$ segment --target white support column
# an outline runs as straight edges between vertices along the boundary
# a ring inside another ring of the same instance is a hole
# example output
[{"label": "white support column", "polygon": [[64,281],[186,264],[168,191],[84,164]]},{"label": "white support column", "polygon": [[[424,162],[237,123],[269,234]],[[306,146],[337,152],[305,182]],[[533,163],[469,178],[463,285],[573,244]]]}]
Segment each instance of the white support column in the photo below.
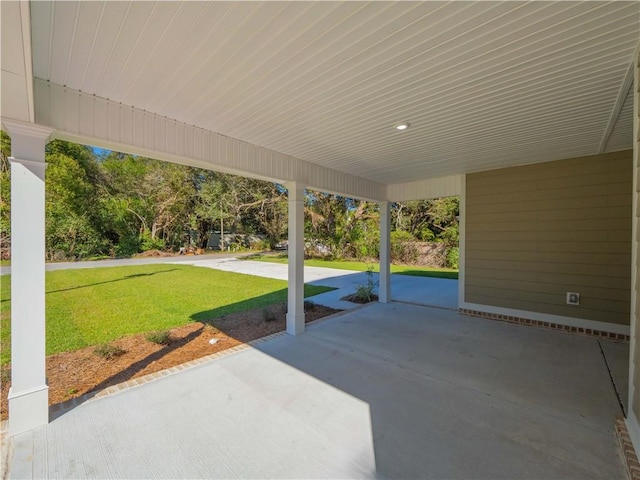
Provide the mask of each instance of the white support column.
[{"label": "white support column", "polygon": [[461,175],[461,189],[459,199],[459,217],[458,221],[459,231],[459,258],[458,267],[459,271],[458,280],[458,308],[465,304],[465,275],[466,253],[466,175]]},{"label": "white support column", "polygon": [[288,334],[294,335],[303,334],[305,327],[304,300],[304,185],[298,182],[292,182],[285,185],[288,190],[288,307],[286,319],[286,330]]},{"label": "white support column", "polygon": [[379,288],[378,297],[380,303],[391,303],[391,287],[390,264],[391,260],[390,255],[390,202],[379,202],[380,216],[380,243],[379,266],[380,273],[379,276]]},{"label": "white support column", "polygon": [[53,130],[34,125],[4,121],[5,127],[10,134],[12,143],[11,172],[11,294],[12,298],[11,311],[11,371],[12,385],[8,396],[9,418],[9,431],[12,436],[48,423],[48,390],[45,373],[45,185],[45,147]]}]

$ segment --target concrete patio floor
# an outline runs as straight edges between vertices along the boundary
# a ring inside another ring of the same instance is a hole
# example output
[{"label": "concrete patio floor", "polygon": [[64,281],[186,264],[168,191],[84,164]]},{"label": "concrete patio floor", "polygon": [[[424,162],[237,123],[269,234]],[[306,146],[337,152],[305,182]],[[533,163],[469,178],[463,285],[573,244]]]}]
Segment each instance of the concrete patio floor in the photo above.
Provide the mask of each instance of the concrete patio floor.
[{"label": "concrete patio floor", "polygon": [[[614,418],[622,414],[601,349],[602,345],[614,378],[626,379],[628,344],[463,316],[448,310],[394,303],[372,305],[311,324],[304,335],[293,337],[285,334],[146,384],[86,402],[54,419],[48,426],[14,437],[10,478],[546,478],[626,478],[614,435]],[[626,392],[626,383],[617,388]]]}]

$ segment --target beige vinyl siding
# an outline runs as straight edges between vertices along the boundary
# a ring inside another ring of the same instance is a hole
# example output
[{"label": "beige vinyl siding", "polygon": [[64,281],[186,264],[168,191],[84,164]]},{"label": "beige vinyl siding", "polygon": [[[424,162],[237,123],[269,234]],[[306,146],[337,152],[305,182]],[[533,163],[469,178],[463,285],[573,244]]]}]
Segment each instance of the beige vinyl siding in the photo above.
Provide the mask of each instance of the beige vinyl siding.
[{"label": "beige vinyl siding", "polygon": [[[632,166],[632,150],[470,174],[466,177],[465,301],[470,303],[628,325],[630,313]],[[566,295],[568,291],[581,293],[580,306],[566,305]]]}]

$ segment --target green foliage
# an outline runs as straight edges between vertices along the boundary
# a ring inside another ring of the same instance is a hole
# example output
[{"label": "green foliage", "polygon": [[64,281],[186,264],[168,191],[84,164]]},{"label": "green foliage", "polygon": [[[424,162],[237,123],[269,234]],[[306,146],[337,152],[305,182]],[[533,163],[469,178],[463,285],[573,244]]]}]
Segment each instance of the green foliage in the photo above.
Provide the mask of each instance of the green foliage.
[{"label": "green foliage", "polygon": [[361,201],[325,193],[312,191],[308,191],[305,200],[305,232],[307,240],[317,250],[307,252],[309,256],[320,256],[335,259],[354,258],[365,259],[377,257],[379,252],[379,234],[377,205],[371,202]]},{"label": "green foliage", "polygon": [[459,247],[450,247],[447,252],[447,254],[446,263],[448,268],[457,269],[459,268]]},{"label": "green foliage", "polygon": [[104,344],[100,345],[94,349],[94,353],[98,356],[104,359],[108,360],[122,355],[126,353],[125,350],[117,346],[110,344]]},{"label": "green foliage", "polygon": [[420,231],[417,236],[421,241],[430,242],[432,242],[436,240],[436,235],[428,226],[424,226]]},{"label": "green foliage", "polygon": [[[190,216],[196,191],[197,170],[191,168],[166,162],[112,152],[100,162],[104,178],[101,187],[100,205],[103,216],[104,227],[110,237],[115,239],[115,244],[127,241],[125,248],[115,249],[118,254],[164,248],[168,245],[180,245],[185,232],[189,230]],[[138,237],[138,250],[132,252],[135,244],[130,237]]]},{"label": "green foliage", "polygon": [[[272,249],[286,236],[287,228],[287,218],[286,189],[274,183],[214,172],[206,172],[201,175],[201,182],[197,192],[192,222],[201,233],[201,237],[211,230],[223,232],[248,233],[260,233],[266,236],[268,245]],[[245,246],[237,245],[231,249],[238,252]]]},{"label": "green foliage", "polygon": [[121,258],[125,257],[129,257],[141,251],[140,238],[135,235],[129,234],[120,238],[119,243],[115,247],[114,253],[116,257]]},{"label": "green foliage", "polygon": [[[55,141],[50,144],[51,152],[47,154],[48,167],[45,176],[46,200],[45,204],[46,214],[46,246],[47,258],[54,260],[82,259],[88,257],[107,253],[110,248],[110,242],[102,236],[96,227],[97,212],[95,208],[97,200],[97,193],[90,176],[97,174],[92,167],[88,167],[88,153],[79,148],[66,148],[66,142]],[[76,152],[78,158],[68,156],[65,152]]]},{"label": "green foliage", "polygon": [[436,199],[398,203],[394,204],[392,209],[393,227],[397,230],[403,230],[408,232],[419,240],[424,241],[441,241],[453,246],[458,244],[458,233],[459,197],[445,197]]},{"label": "green foliage", "polygon": [[3,259],[10,250],[11,225],[10,218],[11,201],[10,190],[10,165],[8,159],[11,153],[11,145],[10,138],[5,132],[0,130],[0,257]]},{"label": "green foliage", "polygon": [[169,330],[163,330],[161,331],[156,331],[150,332],[145,335],[145,339],[150,342],[160,345],[168,345],[171,341],[171,336]]},{"label": "green foliage", "polygon": [[250,249],[253,250],[263,251],[267,250],[271,248],[270,243],[268,240],[257,240],[259,241],[254,241],[250,242]]},{"label": "green foliage", "polygon": [[100,255],[104,252],[109,250],[109,243],[96,232],[86,215],[79,215],[71,211],[66,215],[59,215],[52,214],[47,217],[46,241],[47,249],[47,256],[50,260],[61,261],[66,260],[87,259],[93,256]]},{"label": "green foliage", "polygon": [[367,280],[362,284],[358,284],[356,287],[356,291],[354,295],[354,300],[360,303],[368,303],[377,299],[377,297],[375,293],[375,289],[379,282],[373,280],[373,267],[367,267],[366,274]]},{"label": "green foliage", "polygon": [[148,230],[144,230],[140,236],[139,241],[140,248],[143,252],[151,250],[162,250],[166,248],[166,243],[164,239],[156,237],[157,238],[153,238],[151,234]]}]

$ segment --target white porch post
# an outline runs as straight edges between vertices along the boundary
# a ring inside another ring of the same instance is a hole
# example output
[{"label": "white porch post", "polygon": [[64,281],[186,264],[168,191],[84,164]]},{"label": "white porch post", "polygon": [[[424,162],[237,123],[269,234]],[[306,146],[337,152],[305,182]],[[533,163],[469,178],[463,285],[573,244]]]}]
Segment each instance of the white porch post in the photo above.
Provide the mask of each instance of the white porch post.
[{"label": "white porch post", "polygon": [[4,125],[10,134],[12,143],[11,172],[11,301],[11,371],[12,385],[8,396],[9,418],[9,433],[14,435],[48,423],[48,388],[45,375],[45,185],[44,181],[45,167],[45,146],[53,130],[34,125],[4,121]]},{"label": "white porch post", "polygon": [[292,182],[285,185],[288,190],[288,307],[286,319],[286,330],[288,334],[294,335],[303,334],[305,327],[304,300],[304,186],[298,182]]},{"label": "white porch post", "polygon": [[379,276],[379,290],[378,295],[380,303],[391,303],[391,297],[390,256],[390,202],[379,202],[380,216],[380,243],[379,266],[380,273]]}]

